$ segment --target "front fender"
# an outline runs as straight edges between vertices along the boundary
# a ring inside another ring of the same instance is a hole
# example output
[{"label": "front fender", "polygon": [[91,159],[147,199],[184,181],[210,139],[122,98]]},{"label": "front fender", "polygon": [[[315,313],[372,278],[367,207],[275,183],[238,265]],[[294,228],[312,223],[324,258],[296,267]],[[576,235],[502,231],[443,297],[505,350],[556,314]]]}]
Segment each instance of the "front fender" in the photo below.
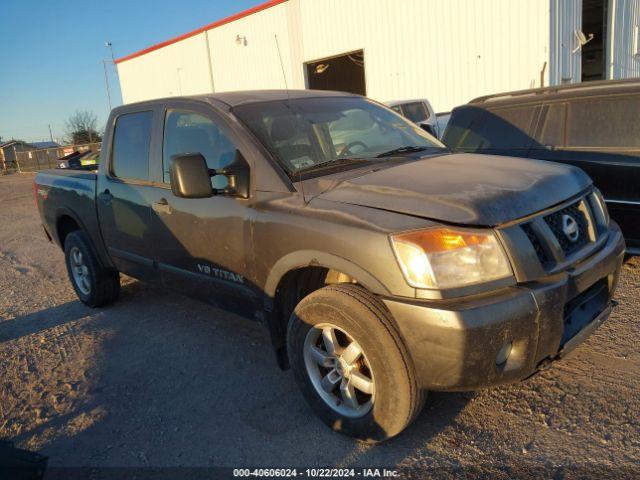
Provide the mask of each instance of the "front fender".
[{"label": "front fender", "polygon": [[287,272],[300,268],[310,266],[322,267],[336,270],[348,275],[353,278],[360,284],[374,294],[387,295],[391,292],[376,278],[364,268],[343,257],[324,252],[312,250],[302,250],[294,252],[288,254],[278,260],[271,269],[264,288],[265,292],[269,297],[274,298],[276,290],[280,281]]}]

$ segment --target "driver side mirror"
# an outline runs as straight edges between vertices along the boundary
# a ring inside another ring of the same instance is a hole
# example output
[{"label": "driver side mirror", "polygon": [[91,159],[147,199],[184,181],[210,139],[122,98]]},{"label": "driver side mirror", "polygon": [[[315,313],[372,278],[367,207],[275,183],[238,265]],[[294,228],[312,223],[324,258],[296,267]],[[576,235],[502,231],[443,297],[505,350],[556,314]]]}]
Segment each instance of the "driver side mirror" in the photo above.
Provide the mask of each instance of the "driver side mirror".
[{"label": "driver side mirror", "polygon": [[428,133],[437,138],[437,135],[433,126],[427,123],[420,123],[420,125],[419,126]]},{"label": "driver side mirror", "polygon": [[[176,155],[171,158],[170,175],[171,188],[174,195],[183,198],[206,198],[218,194],[249,198],[250,171],[248,163],[241,153],[236,149],[234,160],[227,166],[219,170],[209,169],[204,157],[200,153]],[[214,189],[211,184],[211,176],[222,175],[226,177],[228,181],[227,187],[220,189]]]},{"label": "driver side mirror", "polygon": [[210,172],[205,159],[201,154],[183,154],[171,157],[170,176],[171,188],[174,195],[183,198],[206,198],[214,195],[214,191],[211,184],[210,176]]}]

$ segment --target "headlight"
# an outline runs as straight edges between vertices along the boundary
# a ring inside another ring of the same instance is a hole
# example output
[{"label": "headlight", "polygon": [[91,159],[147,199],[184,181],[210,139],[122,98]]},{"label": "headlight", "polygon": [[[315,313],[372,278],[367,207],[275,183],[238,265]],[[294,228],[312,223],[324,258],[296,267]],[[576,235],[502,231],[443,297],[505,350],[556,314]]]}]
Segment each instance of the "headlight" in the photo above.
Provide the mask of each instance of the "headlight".
[{"label": "headlight", "polygon": [[447,289],[486,282],[512,276],[512,271],[506,254],[492,231],[445,228],[436,228],[399,234],[391,237],[394,251],[405,278],[410,285],[416,288]]}]

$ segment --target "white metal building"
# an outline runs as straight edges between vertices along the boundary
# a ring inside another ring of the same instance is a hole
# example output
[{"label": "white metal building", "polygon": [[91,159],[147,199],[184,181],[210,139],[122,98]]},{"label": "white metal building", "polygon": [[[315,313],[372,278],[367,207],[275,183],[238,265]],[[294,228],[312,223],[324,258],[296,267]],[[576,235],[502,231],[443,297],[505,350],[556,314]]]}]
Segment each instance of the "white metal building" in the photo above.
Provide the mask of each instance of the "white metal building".
[{"label": "white metal building", "polygon": [[119,59],[117,64],[124,103],[160,97],[235,90],[281,88],[314,88],[353,91],[381,101],[408,98],[429,98],[436,111],[445,111],[480,95],[544,85],[602,79],[640,76],[640,0],[271,0],[254,8]]}]

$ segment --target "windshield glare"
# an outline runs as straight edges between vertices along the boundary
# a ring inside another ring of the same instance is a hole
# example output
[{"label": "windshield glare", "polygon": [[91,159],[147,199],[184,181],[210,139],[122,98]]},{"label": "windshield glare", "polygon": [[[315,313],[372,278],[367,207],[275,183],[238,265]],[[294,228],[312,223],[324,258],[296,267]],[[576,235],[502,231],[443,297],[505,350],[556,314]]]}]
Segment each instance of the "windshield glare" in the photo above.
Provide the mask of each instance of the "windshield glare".
[{"label": "windshield glare", "polygon": [[328,166],[346,163],[342,159],[359,160],[374,160],[379,154],[407,147],[432,148],[438,149],[445,148],[440,142],[417,126],[388,109],[361,97],[319,97],[243,105],[232,109],[235,114],[258,138],[280,163],[289,174],[312,170],[319,165]]}]

